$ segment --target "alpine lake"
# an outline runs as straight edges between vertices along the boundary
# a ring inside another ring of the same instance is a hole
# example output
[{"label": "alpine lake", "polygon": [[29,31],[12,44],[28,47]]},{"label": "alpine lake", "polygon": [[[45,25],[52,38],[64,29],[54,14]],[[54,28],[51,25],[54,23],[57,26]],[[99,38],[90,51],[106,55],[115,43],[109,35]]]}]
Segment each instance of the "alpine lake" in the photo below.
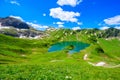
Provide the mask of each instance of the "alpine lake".
[{"label": "alpine lake", "polygon": [[72,54],[78,52],[79,52],[89,46],[90,44],[85,43],[78,41],[65,41],[63,42],[59,42],[52,45],[51,46],[48,51],[48,52],[59,51],[64,50],[68,51],[68,53]]}]

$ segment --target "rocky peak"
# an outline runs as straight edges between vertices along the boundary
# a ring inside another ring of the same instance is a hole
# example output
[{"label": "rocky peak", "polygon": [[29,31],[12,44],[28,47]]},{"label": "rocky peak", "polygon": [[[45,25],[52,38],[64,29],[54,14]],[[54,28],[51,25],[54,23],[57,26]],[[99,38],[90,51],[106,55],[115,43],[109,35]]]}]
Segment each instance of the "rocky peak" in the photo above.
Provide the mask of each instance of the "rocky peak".
[{"label": "rocky peak", "polygon": [[18,19],[11,17],[6,17],[4,18],[0,18],[0,22],[1,26],[9,26],[10,27],[11,26],[15,28],[22,29],[29,29],[31,27],[29,25],[22,21]]}]

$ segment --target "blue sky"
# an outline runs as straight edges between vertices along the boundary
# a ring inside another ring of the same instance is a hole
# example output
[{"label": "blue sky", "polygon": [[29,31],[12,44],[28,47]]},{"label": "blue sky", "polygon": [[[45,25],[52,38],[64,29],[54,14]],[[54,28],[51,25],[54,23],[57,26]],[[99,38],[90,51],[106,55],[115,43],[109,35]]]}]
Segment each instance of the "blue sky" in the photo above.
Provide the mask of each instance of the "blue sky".
[{"label": "blue sky", "polygon": [[115,27],[119,29],[120,29],[120,0],[0,0],[0,17],[12,16],[13,17],[21,19],[29,24],[33,26],[37,29],[43,29],[48,27],[49,26],[55,27],[58,28],[60,27],[74,29],[92,28],[96,28],[105,29],[111,27]]}]

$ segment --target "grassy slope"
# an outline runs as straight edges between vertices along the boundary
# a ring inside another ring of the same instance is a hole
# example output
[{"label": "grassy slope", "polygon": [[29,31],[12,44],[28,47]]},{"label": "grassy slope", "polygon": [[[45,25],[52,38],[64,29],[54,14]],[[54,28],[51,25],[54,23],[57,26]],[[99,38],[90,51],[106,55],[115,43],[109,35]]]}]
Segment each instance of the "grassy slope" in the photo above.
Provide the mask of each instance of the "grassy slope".
[{"label": "grassy slope", "polygon": [[116,39],[107,40],[103,39],[99,39],[99,44],[102,49],[103,49],[104,53],[108,58],[109,56],[109,60],[111,60],[108,62],[117,62],[115,63],[120,64],[120,40]]},{"label": "grassy slope", "polygon": [[116,39],[106,40],[102,39],[98,40],[100,41],[100,44],[99,44],[103,49],[106,54],[107,52],[109,56],[112,57],[118,57],[119,59],[120,55],[120,40]]},{"label": "grassy slope", "polygon": [[[69,40],[74,41],[76,40],[88,42],[87,37],[88,39],[88,37],[84,35],[80,35],[83,33],[79,33],[71,35],[65,35],[64,30],[60,30],[62,31],[57,31],[53,33],[50,34],[53,35],[49,37],[49,38],[41,40],[32,40],[18,39],[10,37],[4,36],[5,35],[0,35],[0,63],[11,63],[6,65],[1,64],[0,69],[0,79],[4,79],[5,80],[10,79],[8,80],[17,79],[15,80],[22,79],[28,79],[33,80],[31,79],[40,80],[119,80],[120,68],[112,68],[94,67],[88,64],[87,61],[82,60],[85,53],[89,54],[89,61],[97,62],[102,60],[107,61],[107,60],[110,61],[109,59],[111,59],[107,54],[109,50],[107,50],[108,48],[108,46],[100,43],[104,43],[103,42],[107,44],[104,39],[99,39],[100,44],[90,44],[92,45],[79,53],[71,55],[69,55],[64,51],[55,52],[49,53],[47,51],[50,45],[58,41],[65,41]],[[96,49],[103,49],[106,54],[101,54],[102,52]],[[119,63],[118,58],[117,60],[115,57],[114,61],[115,60],[114,62],[118,61],[117,63]],[[70,31],[67,32],[66,30],[67,34],[69,34],[73,31],[69,32]],[[102,56],[106,56],[108,57],[107,59]],[[26,56],[21,56],[21,54],[23,54]],[[119,43],[119,41],[115,44]],[[78,38],[75,37],[78,36]],[[72,40],[71,38],[72,36]]]},{"label": "grassy slope", "polygon": [[3,35],[0,34],[0,63],[3,63],[1,64],[6,63],[4,64],[8,63],[12,63],[10,62],[14,63],[18,62],[21,61],[19,62],[23,61],[24,63],[24,59],[25,59],[29,58],[25,56],[27,56],[31,54],[32,54],[33,50],[37,48],[47,47],[48,43],[43,40],[35,40],[21,39],[11,37]]},{"label": "grassy slope", "polygon": [[21,59],[19,58],[23,58],[23,59],[25,58],[21,56],[22,54],[29,53],[29,50],[23,48],[26,47],[22,44],[25,44],[26,39],[24,42],[24,40],[14,39],[14,38],[2,35],[0,35],[0,63],[6,63],[13,62],[17,62],[17,61]]}]

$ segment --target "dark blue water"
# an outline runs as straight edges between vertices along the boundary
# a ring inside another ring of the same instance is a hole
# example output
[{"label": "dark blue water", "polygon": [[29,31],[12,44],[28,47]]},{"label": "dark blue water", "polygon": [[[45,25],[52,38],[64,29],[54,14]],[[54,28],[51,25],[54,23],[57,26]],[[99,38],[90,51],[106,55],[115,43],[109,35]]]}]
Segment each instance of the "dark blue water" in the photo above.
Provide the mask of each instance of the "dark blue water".
[{"label": "dark blue water", "polygon": [[73,48],[72,49],[68,49],[69,53],[81,52],[79,51],[82,50],[89,46],[89,44],[80,42],[78,41],[67,41],[65,42],[59,42],[55,44],[54,44],[49,48],[48,52],[58,51],[63,50],[67,49],[66,48],[66,47],[73,46]]}]

